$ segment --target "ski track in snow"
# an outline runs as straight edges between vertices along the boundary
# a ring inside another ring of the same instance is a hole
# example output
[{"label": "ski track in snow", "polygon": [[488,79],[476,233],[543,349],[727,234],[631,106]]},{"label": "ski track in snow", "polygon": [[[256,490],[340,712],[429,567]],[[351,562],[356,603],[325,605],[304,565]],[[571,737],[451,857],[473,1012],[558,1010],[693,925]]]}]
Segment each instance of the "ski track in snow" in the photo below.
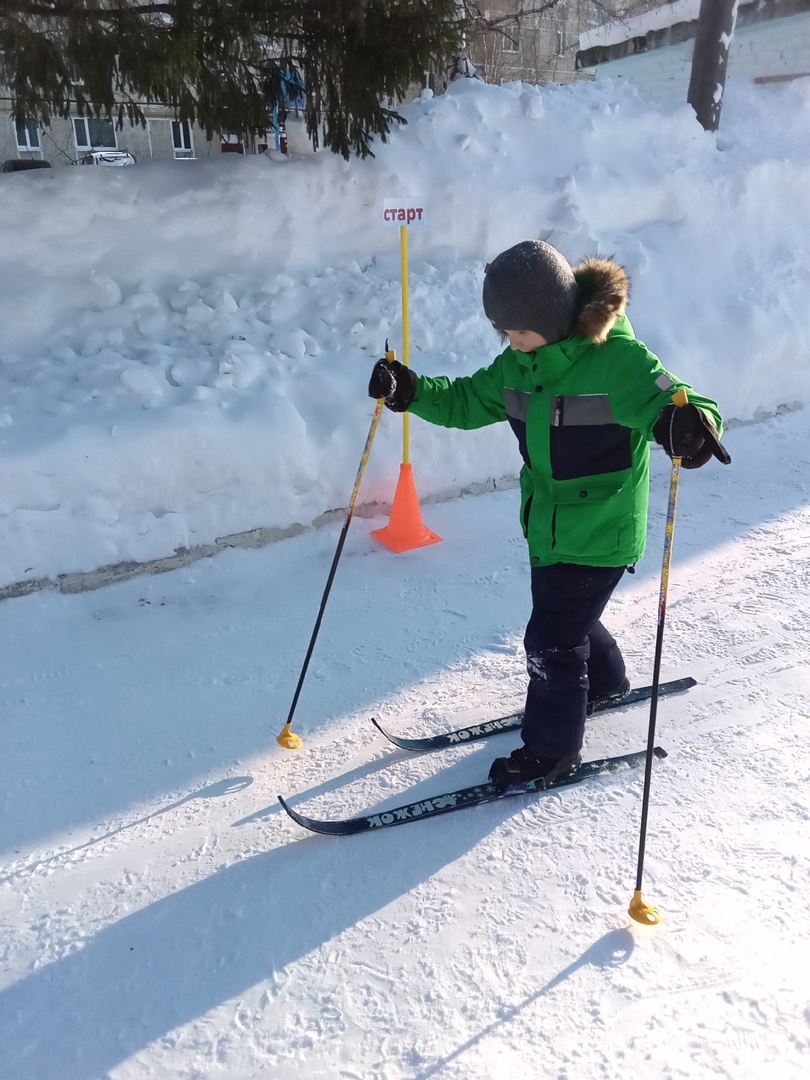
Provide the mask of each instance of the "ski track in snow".
[{"label": "ski track in snow", "polygon": [[[368,538],[369,523],[353,523],[294,723],[306,744],[296,755],[277,747],[336,541],[337,528],[83,596],[33,595],[0,605],[6,655],[0,686],[0,707],[7,718],[2,769],[4,863],[0,869],[0,1079],[5,1080],[332,1078],[343,1080],[490,1080],[535,1071],[557,1079],[802,1077],[808,1054],[806,887],[810,800],[806,751],[810,673],[806,624],[810,530],[806,452],[810,416],[800,413],[728,436],[735,466],[682,474],[662,676],[693,674],[700,685],[660,704],[658,738],[671,756],[655,766],[643,894],[666,914],[655,931],[636,926],[625,914],[634,880],[643,779],[640,772],[362,837],[336,840],[304,834],[277,806],[279,791],[317,816],[336,817],[398,804],[481,780],[493,756],[515,745],[515,733],[440,753],[410,756],[386,745],[368,721],[373,714],[397,731],[422,732],[507,712],[520,705],[525,681],[521,643],[530,583],[513,491],[466,499],[425,511],[443,544],[395,558]],[[650,545],[636,576],[626,576],[606,618],[624,646],[633,681],[650,681],[668,465],[659,453],[654,462]],[[588,757],[644,746],[649,711],[642,706],[589,722]]]}]

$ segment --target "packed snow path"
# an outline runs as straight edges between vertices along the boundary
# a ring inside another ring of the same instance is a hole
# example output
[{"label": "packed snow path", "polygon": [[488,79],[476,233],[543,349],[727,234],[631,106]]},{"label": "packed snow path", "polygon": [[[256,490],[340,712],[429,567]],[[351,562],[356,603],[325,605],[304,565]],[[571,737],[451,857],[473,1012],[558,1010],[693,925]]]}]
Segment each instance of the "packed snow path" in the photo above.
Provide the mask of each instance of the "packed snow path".
[{"label": "packed snow path", "polygon": [[[641,791],[637,774],[347,840],[309,837],[279,811],[277,792],[323,817],[380,808],[480,779],[493,755],[514,746],[515,734],[436,754],[405,755],[387,746],[368,721],[373,714],[401,732],[490,716],[520,704],[524,679],[521,636],[528,609],[528,570],[512,491],[430,507],[426,521],[445,539],[431,548],[396,557],[369,538],[367,522],[353,522],[295,721],[305,746],[295,754],[277,746],[337,539],[338,527],[83,595],[36,594],[0,604],[2,732],[0,1076],[4,1080],[139,1080],[143,1077],[290,1080],[494,1080],[532,1071],[553,1078],[797,1078],[804,1075],[808,1054],[807,979],[810,933],[803,915],[808,874],[808,656],[810,413],[800,412],[728,434],[733,466],[682,474],[664,654],[664,677],[692,673],[700,685],[659,709],[659,738],[671,756],[656,767],[643,892],[666,916],[654,931],[636,926],[625,913],[634,885]],[[607,620],[623,644],[634,682],[650,680],[669,463],[655,453],[650,546],[635,576],[625,576]],[[620,752],[644,745],[648,712],[641,708],[590,723],[587,753]]]}]

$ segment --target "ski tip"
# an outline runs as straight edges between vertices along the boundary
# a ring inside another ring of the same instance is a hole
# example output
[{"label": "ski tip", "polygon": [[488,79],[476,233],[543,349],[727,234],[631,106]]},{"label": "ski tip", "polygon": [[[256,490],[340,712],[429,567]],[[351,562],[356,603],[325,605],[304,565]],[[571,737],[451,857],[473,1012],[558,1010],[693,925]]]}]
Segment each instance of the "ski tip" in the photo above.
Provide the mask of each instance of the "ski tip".
[{"label": "ski tip", "polygon": [[668,753],[663,747],[659,746],[655,746],[653,750],[654,755],[658,758],[661,759],[668,757]]},{"label": "ski tip", "polygon": [[311,829],[312,827],[309,819],[299,813],[289,805],[281,795],[277,795],[278,800],[284,810],[293,821],[305,828]]},{"label": "ski tip", "polygon": [[290,806],[284,798],[279,794],[277,798],[281,806],[290,818],[300,824],[303,824],[302,819],[302,815],[297,812],[294,808]]},{"label": "ski tip", "polygon": [[384,728],[382,724],[374,718],[371,718],[372,723],[388,742],[401,749],[412,751],[431,749],[430,740],[420,739],[413,740],[399,737],[392,734]]},{"label": "ski tip", "polygon": [[378,719],[372,717],[371,722],[381,735],[390,742],[402,748],[409,748],[407,747],[403,747],[403,741],[389,732]]},{"label": "ski tip", "polygon": [[348,819],[333,821],[315,819],[301,813],[289,806],[283,797],[279,795],[278,800],[290,818],[297,824],[312,833],[330,836],[350,835],[365,828],[365,819]]}]

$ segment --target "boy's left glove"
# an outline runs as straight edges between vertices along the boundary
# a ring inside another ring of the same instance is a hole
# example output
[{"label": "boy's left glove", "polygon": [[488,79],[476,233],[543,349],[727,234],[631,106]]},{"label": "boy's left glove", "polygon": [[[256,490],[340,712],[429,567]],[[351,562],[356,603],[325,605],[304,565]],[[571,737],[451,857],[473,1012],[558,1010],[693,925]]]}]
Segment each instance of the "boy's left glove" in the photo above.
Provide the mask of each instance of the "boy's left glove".
[{"label": "boy's left glove", "polygon": [[661,411],[653,427],[654,438],[671,458],[680,456],[683,468],[690,469],[703,467],[713,455],[723,464],[729,464],[732,459],[719,440],[716,428],[710,417],[694,404],[690,403],[682,406],[668,405]]},{"label": "boy's left glove", "polygon": [[382,359],[377,361],[372,371],[368,389],[369,396],[376,399],[382,398],[389,409],[396,412],[405,412],[414,398],[417,377],[410,368],[395,360],[390,362]]}]

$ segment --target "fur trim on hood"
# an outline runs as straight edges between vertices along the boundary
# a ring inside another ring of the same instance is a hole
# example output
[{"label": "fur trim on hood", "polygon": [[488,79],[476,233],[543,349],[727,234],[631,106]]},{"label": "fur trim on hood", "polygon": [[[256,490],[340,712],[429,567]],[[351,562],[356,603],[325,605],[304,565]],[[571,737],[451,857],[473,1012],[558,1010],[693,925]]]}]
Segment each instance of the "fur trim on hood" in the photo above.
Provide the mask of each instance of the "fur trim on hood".
[{"label": "fur trim on hood", "polygon": [[575,333],[590,339],[596,344],[603,344],[618,318],[624,314],[629,295],[629,279],[623,267],[612,260],[594,257],[585,260],[572,268],[582,296],[582,302],[575,326]]}]

